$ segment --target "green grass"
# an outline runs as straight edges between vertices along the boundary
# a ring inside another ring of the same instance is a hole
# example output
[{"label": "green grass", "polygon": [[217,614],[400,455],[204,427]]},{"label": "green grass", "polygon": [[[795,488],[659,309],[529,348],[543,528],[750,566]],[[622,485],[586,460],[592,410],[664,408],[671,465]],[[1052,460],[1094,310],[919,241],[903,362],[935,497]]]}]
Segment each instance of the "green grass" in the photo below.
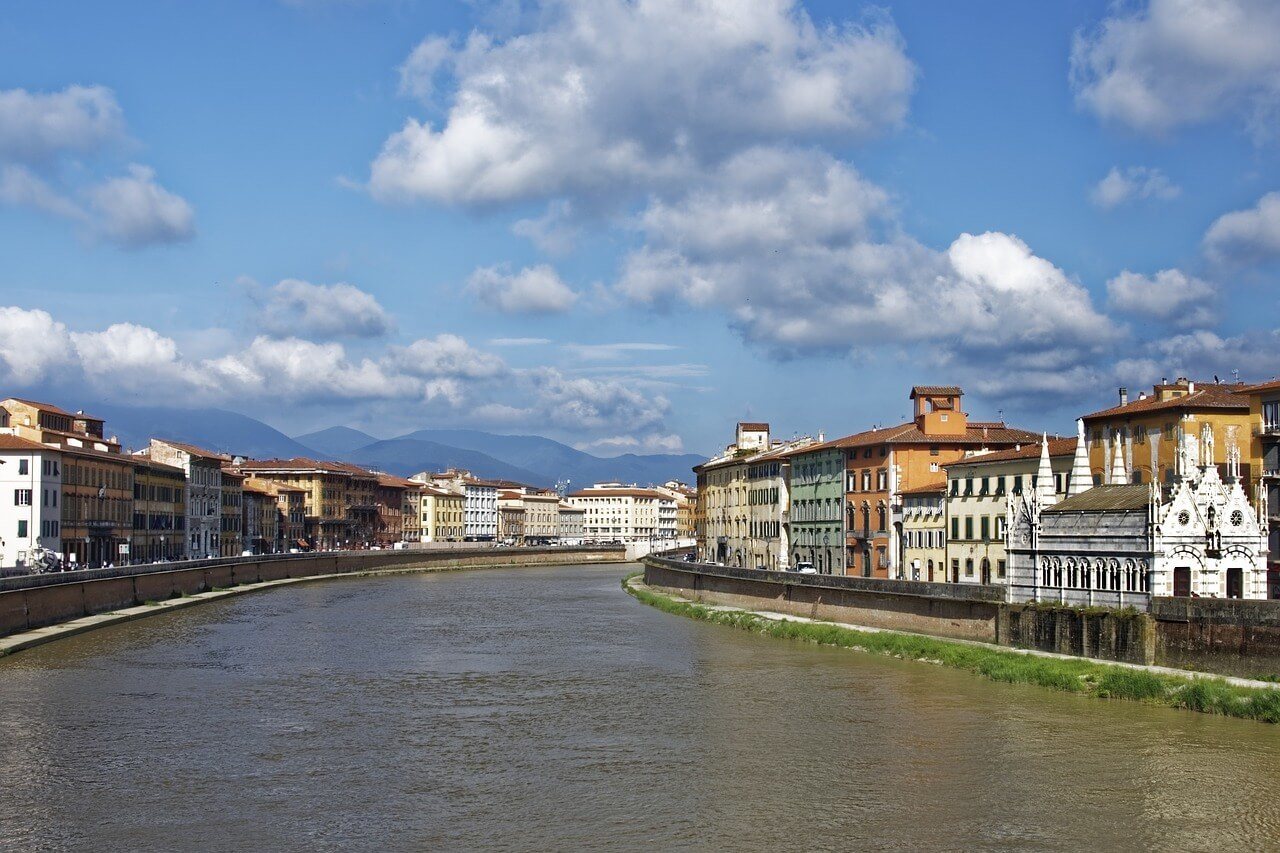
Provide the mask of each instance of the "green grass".
[{"label": "green grass", "polygon": [[1057,659],[997,650],[928,637],[890,632],[868,632],[836,625],[776,620],[741,611],[716,611],[702,605],[631,587],[630,580],[643,574],[635,573],[622,580],[623,588],[633,597],[664,612],[742,629],[773,637],[860,650],[910,660],[922,661],[964,670],[1000,682],[1032,685],[1104,699],[1118,699],[1280,724],[1280,689],[1259,689],[1235,686],[1221,679],[1185,677],[1115,666],[1087,659]]}]

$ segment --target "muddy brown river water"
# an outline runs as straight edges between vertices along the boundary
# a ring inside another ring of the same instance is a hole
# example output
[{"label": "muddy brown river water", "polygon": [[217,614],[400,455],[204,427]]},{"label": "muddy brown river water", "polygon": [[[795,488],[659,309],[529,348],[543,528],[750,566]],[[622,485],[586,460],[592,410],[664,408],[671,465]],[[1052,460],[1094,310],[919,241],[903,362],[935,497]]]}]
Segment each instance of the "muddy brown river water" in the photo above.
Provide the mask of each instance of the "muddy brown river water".
[{"label": "muddy brown river water", "polygon": [[1280,847],[1280,727],[991,683],[965,673],[767,638],[664,614],[633,601],[618,586],[627,566],[503,570],[329,581],[252,594],[82,635],[0,660],[0,850],[149,850],[722,849],[757,850],[1257,850]]}]

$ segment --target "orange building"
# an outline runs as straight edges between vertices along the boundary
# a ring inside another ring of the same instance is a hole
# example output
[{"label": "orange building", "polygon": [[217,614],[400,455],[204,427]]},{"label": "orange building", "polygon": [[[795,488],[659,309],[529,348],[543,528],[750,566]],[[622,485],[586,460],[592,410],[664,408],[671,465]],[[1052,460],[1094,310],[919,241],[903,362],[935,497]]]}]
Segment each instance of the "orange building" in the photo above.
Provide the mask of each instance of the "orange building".
[{"label": "orange building", "polygon": [[845,574],[895,579],[903,576],[903,496],[924,487],[945,484],[944,466],[977,451],[1009,448],[1039,440],[1038,434],[1006,426],[1003,422],[972,422],[961,407],[962,389],[955,386],[915,386],[909,395],[915,407],[913,420],[895,426],[872,429],[817,446],[821,448],[838,448],[844,453],[845,485]]}]

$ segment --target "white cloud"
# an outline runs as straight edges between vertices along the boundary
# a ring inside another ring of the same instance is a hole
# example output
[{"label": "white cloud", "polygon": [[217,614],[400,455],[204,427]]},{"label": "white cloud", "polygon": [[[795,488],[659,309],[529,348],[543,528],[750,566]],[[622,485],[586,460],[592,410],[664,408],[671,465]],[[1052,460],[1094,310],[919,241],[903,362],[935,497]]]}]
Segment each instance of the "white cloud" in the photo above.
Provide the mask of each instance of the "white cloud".
[{"label": "white cloud", "polygon": [[1210,304],[1215,296],[1215,289],[1208,283],[1176,269],[1158,271],[1153,277],[1125,270],[1107,283],[1110,306],[1114,309],[1167,321],[1184,328],[1203,327],[1215,320]]},{"label": "white cloud", "polygon": [[1146,132],[1161,133],[1179,126],[1207,121],[1226,115],[1240,115],[1258,137],[1273,134],[1280,89],[1280,5],[1271,0],[1152,0],[1137,8],[1122,6],[1092,32],[1076,34],[1071,54],[1071,81],[1079,104],[1103,119]]},{"label": "white cloud", "polygon": [[76,203],[60,194],[45,181],[25,166],[15,165],[0,166],[0,202],[15,206],[28,207],[58,217],[87,223],[88,216]]},{"label": "white cloud", "polygon": [[49,313],[42,310],[26,310],[16,307],[0,307],[0,373],[0,380],[20,386],[30,386],[51,379],[72,361],[70,339],[65,325],[55,320]]},{"label": "white cloud", "polygon": [[965,362],[975,374],[1016,365],[1048,372],[1094,356],[1116,339],[1117,327],[1095,309],[1087,290],[1014,236],[1000,233],[963,234],[944,252],[935,251],[902,233],[886,194],[843,163],[818,152],[760,150],[743,153],[726,164],[711,181],[675,203],[654,201],[639,223],[647,243],[626,258],[616,290],[634,302],[661,306],[675,301],[723,311],[746,339],[782,354],[844,351],[875,344],[907,345],[926,352],[936,363]]},{"label": "white cloud", "polygon": [[111,90],[100,86],[70,86],[60,92],[34,93],[21,89],[0,90],[0,160],[27,162],[48,161],[61,152],[88,152],[123,132],[122,113]]},{"label": "white cloud", "polygon": [[1090,193],[1090,200],[1099,207],[1108,210],[1134,199],[1143,199],[1172,200],[1180,194],[1181,189],[1170,181],[1160,169],[1137,166],[1122,170],[1114,166],[1104,178],[1093,187]]},{"label": "white cloud", "polygon": [[96,215],[95,229],[104,236],[122,246],[131,248],[184,241],[195,235],[194,212],[189,203],[156,183],[154,169],[132,163],[127,175],[111,178],[88,189],[87,194],[90,204]]},{"label": "white cloud", "polygon": [[284,279],[254,298],[259,303],[255,319],[260,328],[276,337],[300,337],[329,339],[343,337],[371,338],[387,334],[395,326],[392,318],[371,294],[347,283],[315,284],[295,279]]},{"label": "white cloud", "polygon": [[644,342],[619,342],[602,344],[564,344],[563,348],[577,358],[585,360],[605,360],[610,361],[619,359],[630,353],[658,352],[676,351],[679,347],[671,344]]},{"label": "white cloud", "polygon": [[405,347],[393,349],[393,360],[401,371],[418,377],[480,379],[498,377],[508,372],[505,363],[497,356],[474,349],[463,337],[445,333],[432,338],[422,338]]},{"label": "white cloud", "polygon": [[755,0],[730,4],[719,0],[568,0],[547,4],[538,20],[542,28],[503,39],[477,32],[447,53],[437,38],[423,42],[401,69],[403,91],[433,95],[438,74],[447,64],[457,85],[441,127],[411,119],[387,140],[371,167],[370,190],[384,201],[422,200],[481,205],[547,196],[615,194],[618,189],[677,183],[744,147],[766,140],[863,137],[902,123],[917,75],[894,25],[882,16],[862,26],[817,26],[795,0]]},{"label": "white cloud", "polygon": [[182,352],[177,341],[149,327],[127,321],[98,330],[71,331],[45,311],[0,306],[0,381],[12,391],[27,389],[44,393],[54,386],[67,395],[131,401],[141,392],[208,405],[260,406],[284,404],[349,408],[350,402],[382,406],[399,418],[430,417],[437,422],[463,425],[535,423],[542,429],[586,439],[601,433],[664,433],[670,402],[647,383],[626,377],[573,377],[553,367],[512,369],[498,356],[472,346],[462,337],[447,333],[361,354],[351,352],[339,342],[320,342],[294,337],[276,338],[260,335],[245,344],[215,329],[199,336],[205,357],[193,358]]},{"label": "white cloud", "polygon": [[1253,208],[1227,213],[1218,218],[1207,231],[1204,241],[1207,253],[1216,260],[1248,262],[1280,256],[1280,192],[1272,192],[1263,196]]},{"label": "white cloud", "polygon": [[579,234],[579,229],[571,223],[572,214],[572,206],[569,201],[561,199],[551,202],[542,216],[535,219],[520,219],[513,224],[512,233],[532,241],[542,252],[553,255],[564,255],[572,251]]},{"label": "white cloud", "polygon": [[1238,335],[1225,337],[1213,331],[1201,330],[1158,341],[1153,346],[1163,370],[1172,375],[1209,377],[1215,375],[1226,381],[1234,378],[1233,371],[1238,371],[1242,379],[1273,377],[1280,373],[1280,328],[1269,331],[1251,330]]},{"label": "white cloud", "polygon": [[660,453],[667,454],[683,452],[683,442],[680,436],[673,434],[654,433],[641,436],[629,435],[610,436],[575,445],[577,449],[587,452],[601,454],[606,457],[616,456],[628,453]]},{"label": "white cloud", "polygon": [[489,339],[488,343],[492,346],[509,347],[546,345],[552,343],[551,339],[535,337],[501,337]]},{"label": "white cloud", "polygon": [[503,312],[514,314],[547,314],[567,311],[578,298],[578,294],[562,281],[553,268],[545,264],[524,268],[513,274],[500,267],[483,267],[475,270],[469,278],[466,289],[485,305]]}]

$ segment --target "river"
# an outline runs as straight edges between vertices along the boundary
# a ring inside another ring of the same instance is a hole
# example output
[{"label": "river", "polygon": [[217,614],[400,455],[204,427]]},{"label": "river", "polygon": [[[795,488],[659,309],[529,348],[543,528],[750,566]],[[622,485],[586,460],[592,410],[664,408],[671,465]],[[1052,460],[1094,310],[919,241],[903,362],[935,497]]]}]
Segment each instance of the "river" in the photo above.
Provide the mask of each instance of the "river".
[{"label": "river", "polygon": [[938,667],[783,641],[664,614],[630,599],[618,586],[626,567],[614,566],[482,571],[333,580],[248,595],[89,633],[0,660],[0,849],[412,850],[481,848],[543,850],[596,848],[1020,850],[1259,849],[1280,844],[1280,728],[997,683]]}]

